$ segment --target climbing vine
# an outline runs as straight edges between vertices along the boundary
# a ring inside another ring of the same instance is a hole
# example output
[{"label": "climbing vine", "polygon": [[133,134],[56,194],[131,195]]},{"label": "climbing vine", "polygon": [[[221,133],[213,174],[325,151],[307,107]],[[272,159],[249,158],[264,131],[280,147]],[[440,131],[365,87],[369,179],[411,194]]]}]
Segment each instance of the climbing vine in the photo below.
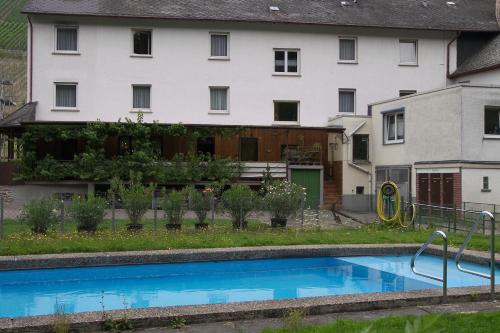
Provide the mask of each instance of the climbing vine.
[{"label": "climbing vine", "polygon": [[[136,123],[128,119],[114,123],[107,123],[98,121],[82,125],[30,125],[26,127],[19,141],[21,148],[16,170],[16,179],[26,181],[59,181],[69,179],[85,181],[106,181],[114,177],[125,179],[129,177],[131,171],[140,172],[144,175],[145,179],[160,183],[175,182],[193,182],[205,180],[210,181],[226,182],[238,176],[241,168],[239,163],[230,159],[225,159],[214,156],[193,153],[197,138],[205,136],[231,136],[244,129],[240,128],[189,128],[180,123],[166,126],[157,123],[149,124],[143,124],[140,114]],[[162,159],[154,150],[152,138],[165,137],[186,137],[190,147],[187,154],[177,154],[169,161]],[[49,153],[44,156],[37,156],[38,144],[43,143],[48,145],[65,140],[77,140],[82,146],[70,161],[61,161]],[[133,148],[125,153],[107,157],[106,146],[110,139],[126,136],[133,142]]]}]

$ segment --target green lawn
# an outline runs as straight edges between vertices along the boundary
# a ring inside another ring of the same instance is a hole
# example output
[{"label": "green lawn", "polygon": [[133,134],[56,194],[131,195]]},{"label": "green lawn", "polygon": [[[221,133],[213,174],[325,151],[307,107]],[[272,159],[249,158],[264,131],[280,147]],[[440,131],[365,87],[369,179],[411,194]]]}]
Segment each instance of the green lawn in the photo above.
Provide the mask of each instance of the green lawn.
[{"label": "green lawn", "polygon": [[[416,317],[409,316],[399,317],[391,317],[370,321],[362,321],[340,320],[327,325],[299,327],[276,329],[267,329],[262,332],[265,333],[362,333],[434,333],[438,332],[443,333],[491,333],[500,331],[500,312],[494,312],[490,313],[458,314],[451,313],[440,315],[430,315],[423,317],[420,329],[415,329]],[[413,328],[405,329],[408,321]]]},{"label": "green lawn", "polygon": [[[277,245],[338,244],[407,243],[424,243],[430,234],[429,230],[415,231],[383,228],[379,226],[369,226],[358,228],[337,230],[297,229],[276,230],[266,225],[255,222],[251,222],[248,229],[244,231],[237,231],[233,230],[229,221],[225,220],[218,220],[207,230],[201,231],[195,230],[193,220],[184,221],[183,230],[175,232],[166,231],[162,221],[158,221],[158,230],[154,231],[153,221],[145,221],[145,231],[137,233],[130,233],[125,230],[126,220],[117,220],[118,230],[115,234],[111,230],[111,222],[107,221],[96,234],[84,234],[75,232],[75,225],[71,223],[65,223],[65,232],[61,234],[55,230],[46,235],[32,235],[27,227],[11,220],[6,222],[4,239],[0,243],[0,255],[88,252],[141,250],[234,247]],[[478,234],[472,239],[470,249],[488,250],[489,238]],[[459,245],[464,241],[464,236],[459,234],[449,236],[450,245]],[[500,236],[497,242],[497,251],[500,251]]]}]

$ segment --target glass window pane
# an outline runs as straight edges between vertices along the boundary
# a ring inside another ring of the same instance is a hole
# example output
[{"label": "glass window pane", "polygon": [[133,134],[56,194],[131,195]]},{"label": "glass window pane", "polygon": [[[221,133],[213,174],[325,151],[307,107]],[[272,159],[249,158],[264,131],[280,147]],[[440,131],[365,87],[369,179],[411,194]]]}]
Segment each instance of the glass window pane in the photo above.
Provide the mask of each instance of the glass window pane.
[{"label": "glass window pane", "polygon": [[56,86],[56,107],[75,108],[76,106],[76,85],[65,85],[59,84],[57,85]]},{"label": "glass window pane", "polygon": [[288,55],[287,70],[289,72],[296,73],[298,70],[298,53],[294,51],[288,51]]},{"label": "glass window pane", "polygon": [[486,108],[485,113],[485,134],[500,134],[500,108],[495,108],[489,107],[491,108]]},{"label": "glass window pane", "polygon": [[148,86],[134,86],[133,89],[133,108],[136,109],[150,109],[150,87]]},{"label": "glass window pane", "polygon": [[400,63],[405,64],[413,64],[417,63],[416,45],[416,41],[400,41]]},{"label": "glass window pane", "polygon": [[240,160],[243,161],[257,161],[258,159],[258,139],[256,138],[241,138],[240,141]]},{"label": "glass window pane", "polygon": [[274,107],[275,122],[276,121],[282,121],[297,122],[298,120],[298,103],[296,102],[275,102]]},{"label": "glass window pane", "polygon": [[356,59],[355,45],[356,43],[354,39],[340,39],[339,42],[339,48],[340,50],[339,59],[345,61],[355,61]]},{"label": "glass window pane", "polygon": [[227,52],[227,35],[217,35],[213,34],[212,36],[211,34],[211,56],[216,57],[227,57],[228,53]]},{"label": "glass window pane", "polygon": [[285,52],[283,51],[275,51],[275,72],[285,72]]},{"label": "glass window pane", "polygon": [[388,115],[386,119],[387,119],[387,130],[388,140],[395,140],[395,116],[393,115]]},{"label": "glass window pane", "polygon": [[404,139],[404,114],[398,114],[397,117],[397,139],[400,140]]},{"label": "glass window pane", "polygon": [[341,90],[340,92],[339,90],[339,112],[350,112],[352,113],[356,110],[354,110],[355,104],[355,93],[356,92],[352,91]]},{"label": "glass window pane", "polygon": [[210,88],[210,106],[211,110],[215,110],[226,111],[227,109],[227,95],[228,89],[226,88]]},{"label": "glass window pane", "polygon": [[134,54],[147,55],[151,55],[152,48],[151,45],[151,38],[152,34],[151,31],[135,31],[134,34]]},{"label": "glass window pane", "polygon": [[215,138],[213,137],[202,137],[197,139],[197,152],[201,154],[210,155],[212,156],[215,155]]},{"label": "glass window pane", "polygon": [[57,38],[56,49],[59,51],[77,51],[77,28],[71,27],[57,27]]}]

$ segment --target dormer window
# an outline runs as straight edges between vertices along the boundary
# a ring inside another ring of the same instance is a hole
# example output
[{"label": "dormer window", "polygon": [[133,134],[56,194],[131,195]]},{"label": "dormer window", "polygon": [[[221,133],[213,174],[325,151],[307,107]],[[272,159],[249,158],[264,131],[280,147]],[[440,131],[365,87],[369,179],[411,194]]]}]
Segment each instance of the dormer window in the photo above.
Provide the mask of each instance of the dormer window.
[{"label": "dormer window", "polygon": [[55,51],[59,53],[78,53],[78,27],[74,26],[56,26],[56,34]]}]

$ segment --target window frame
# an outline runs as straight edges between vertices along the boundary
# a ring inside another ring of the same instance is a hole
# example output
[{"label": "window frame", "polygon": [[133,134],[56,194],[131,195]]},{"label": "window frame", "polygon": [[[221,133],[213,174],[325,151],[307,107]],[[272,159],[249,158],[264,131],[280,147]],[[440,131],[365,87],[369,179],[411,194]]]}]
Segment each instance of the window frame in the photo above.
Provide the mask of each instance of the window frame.
[{"label": "window frame", "polygon": [[[131,87],[132,88],[131,93],[132,91],[131,98],[131,103],[132,109],[131,107],[131,112],[136,113],[152,113],[152,107],[153,103],[152,94],[152,85],[150,84],[132,84]],[[149,89],[149,108],[135,108],[134,105],[134,88],[137,87],[148,87]]]},{"label": "window frame", "polygon": [[[80,34],[79,27],[78,25],[70,24],[58,24],[54,25],[54,41],[53,54],[66,55],[80,55]],[[57,46],[58,36],[58,31],[60,28],[65,29],[72,28],[76,29],[76,50],[58,50]]]},{"label": "window frame", "polygon": [[[131,28],[131,35],[130,33],[131,39],[131,52],[130,57],[139,58],[153,58],[153,29],[151,28],[142,28],[138,27],[140,28]],[[136,32],[150,32],[150,47],[149,54],[139,54],[135,53],[135,51],[134,36]]]},{"label": "window frame", "polygon": [[[298,48],[273,48],[273,76],[301,76],[301,50]],[[288,69],[288,53],[291,52],[296,52],[297,54],[297,72],[289,72]],[[283,72],[276,72],[276,52],[284,52],[285,56],[284,61],[285,61],[284,66],[285,71]]]},{"label": "window frame", "polygon": [[[353,134],[352,139],[352,158],[353,162],[369,162],[370,160],[370,141],[369,134]],[[367,143],[366,152],[366,159],[355,159],[355,147],[356,149],[355,142],[355,137],[366,137],[366,145]]]},{"label": "window frame", "polygon": [[484,106],[483,117],[483,137],[486,139],[500,139],[500,133],[496,134],[497,133],[486,133],[486,112],[490,111],[491,112],[492,111],[497,113],[498,121],[498,125],[500,129],[500,106],[490,105],[486,105]]},{"label": "window frame", "polygon": [[[209,50],[209,55],[208,59],[211,60],[221,60],[226,61],[230,60],[230,32],[229,32],[210,31],[212,32],[209,32],[209,46],[208,44]],[[212,56],[211,52],[212,40],[212,36],[214,35],[221,35],[226,36],[226,56]]]},{"label": "window frame", "polygon": [[[221,114],[226,115],[230,113],[230,87],[228,86],[209,86],[209,114]],[[226,91],[226,110],[216,110],[212,109],[211,100],[212,89],[225,89]]]},{"label": "window frame", "polygon": [[[356,113],[357,102],[356,101],[356,89],[352,88],[339,88],[338,93],[338,113],[341,114],[350,114],[355,115]],[[346,92],[353,93],[354,102],[353,106],[353,110],[352,112],[346,111],[341,111],[340,102],[340,95],[342,92]]]},{"label": "window frame", "polygon": [[[398,109],[385,111],[381,112],[383,119],[382,118],[383,130],[383,145],[401,144],[405,144],[406,134],[406,124],[405,109],[403,108]],[[388,137],[389,133],[388,124],[387,118],[394,115],[395,125],[395,139],[391,141]],[[403,115],[403,127],[404,131],[402,140],[397,138],[397,115]]]},{"label": "window frame", "polygon": [[[398,43],[399,49],[399,66],[406,66],[413,67],[418,66],[419,58],[418,53],[419,48],[418,43],[418,39],[404,38],[400,38]],[[413,62],[402,62],[401,55],[401,44],[403,43],[413,43],[415,46],[415,61]]]},{"label": "window frame", "polygon": [[482,179],[482,187],[481,192],[491,192],[490,183],[490,177],[488,176],[483,176]]},{"label": "window frame", "polygon": [[[338,39],[338,63],[341,64],[358,64],[358,37],[354,36],[339,36]],[[353,40],[354,42],[354,56],[355,56],[354,60],[344,60],[340,58],[341,52],[341,40]]]},{"label": "window frame", "polygon": [[[248,137],[240,137],[239,140],[239,161],[244,162],[255,162],[259,161],[259,139],[256,137],[250,137],[246,136]],[[256,159],[247,160],[249,159],[242,160],[243,145],[243,142],[246,141],[246,140],[255,142],[256,144]]]},{"label": "window frame", "polygon": [[[273,100],[273,124],[278,125],[296,125],[294,126],[300,125],[300,114],[301,104],[299,100]],[[297,105],[297,121],[280,121],[275,119],[275,109],[276,103],[296,103]]]},{"label": "window frame", "polygon": [[[79,102],[78,83],[76,82],[69,82],[55,81],[53,87],[54,85],[53,102],[53,106],[52,111],[65,111],[78,112],[79,110]],[[59,86],[75,86],[75,106],[71,107],[57,106],[57,87]]]}]

